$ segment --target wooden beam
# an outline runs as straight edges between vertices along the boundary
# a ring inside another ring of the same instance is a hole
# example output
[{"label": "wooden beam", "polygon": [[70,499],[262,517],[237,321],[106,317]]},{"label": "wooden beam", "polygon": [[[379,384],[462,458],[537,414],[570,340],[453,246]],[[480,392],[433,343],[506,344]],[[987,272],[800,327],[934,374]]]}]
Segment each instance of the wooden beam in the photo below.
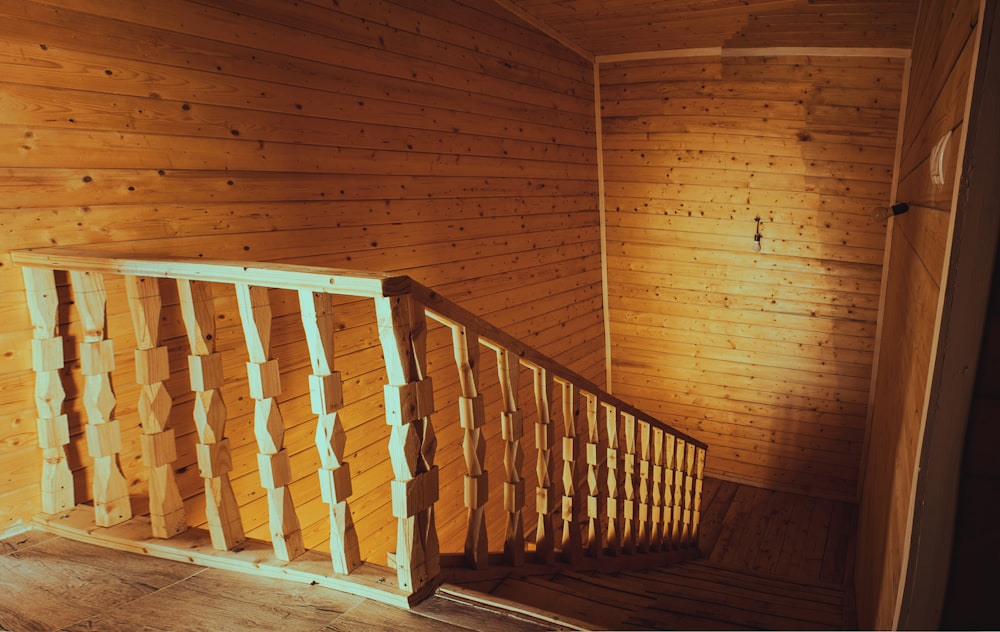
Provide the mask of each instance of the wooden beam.
[{"label": "wooden beam", "polygon": [[674,59],[704,57],[773,57],[784,56],[839,57],[893,58],[907,59],[911,51],[907,48],[838,47],[704,47],[699,48],[641,51],[637,52],[597,55],[593,59],[598,64],[663,59]]}]

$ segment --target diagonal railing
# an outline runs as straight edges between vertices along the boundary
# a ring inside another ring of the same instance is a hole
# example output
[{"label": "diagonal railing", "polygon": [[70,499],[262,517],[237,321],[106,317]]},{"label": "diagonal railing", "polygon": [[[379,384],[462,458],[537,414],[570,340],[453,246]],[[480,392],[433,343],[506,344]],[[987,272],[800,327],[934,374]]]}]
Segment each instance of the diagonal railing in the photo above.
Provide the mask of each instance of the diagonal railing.
[{"label": "diagonal railing", "polygon": [[[50,249],[14,252],[13,260],[23,268],[27,301],[34,330],[32,349],[42,466],[42,523],[109,546],[314,582],[404,606],[426,595],[454,565],[440,550],[435,510],[443,484],[436,464],[435,393],[427,361],[427,316],[450,328],[459,385],[458,405],[465,473],[462,488],[466,517],[463,567],[477,571],[559,563],[592,568],[656,564],[697,554],[705,444],[660,422],[407,276],[291,265],[118,255],[100,252]],[[388,383],[384,388],[385,421],[390,427],[387,450],[394,477],[389,487],[396,526],[395,581],[388,581],[379,567],[362,561],[351,508],[352,476],[346,457],[347,433],[339,413],[345,402],[341,375],[334,366],[334,295],[372,298]],[[290,486],[293,480],[281,409],[282,373],[272,353],[272,289],[294,290],[311,369],[308,379],[322,501],[328,505],[330,556],[324,561],[306,549]],[[233,286],[246,345],[246,368],[260,483],[267,499],[270,549],[246,538],[229,474],[233,467],[222,388],[226,378],[223,352],[216,346],[214,286]],[[174,369],[158,332],[162,314],[161,279],[174,280],[190,352],[186,368],[194,401],[197,466],[204,485],[207,543],[189,528],[174,471],[177,447],[171,420],[172,401],[164,385]],[[135,518],[120,463],[122,422],[113,416],[116,400],[110,378],[117,357],[113,341],[107,337],[105,277],[123,276],[136,339],[135,360],[142,459],[148,473],[148,517]],[[84,334],[79,349],[87,453],[93,458],[92,508],[78,508],[66,448],[72,443],[59,372],[65,368],[55,271],[68,271]],[[502,545],[491,553],[486,518],[490,487],[485,437],[498,435],[503,442],[502,503],[505,527]],[[501,408],[498,421],[487,419],[480,368],[481,349],[495,352]],[[534,440],[526,444],[519,378],[523,366],[531,371],[535,404]],[[534,449],[535,490],[526,489],[525,459],[528,445]]]}]

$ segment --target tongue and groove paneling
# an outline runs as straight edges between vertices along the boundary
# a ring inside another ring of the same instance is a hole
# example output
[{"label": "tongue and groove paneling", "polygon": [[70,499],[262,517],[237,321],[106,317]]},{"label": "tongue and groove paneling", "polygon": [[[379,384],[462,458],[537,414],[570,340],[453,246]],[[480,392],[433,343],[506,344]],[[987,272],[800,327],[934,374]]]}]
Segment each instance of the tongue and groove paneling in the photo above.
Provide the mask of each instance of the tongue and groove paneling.
[{"label": "tongue and groove paneling", "polygon": [[[712,445],[707,468],[713,476],[771,488],[844,499],[855,498],[873,354],[885,227],[870,220],[871,209],[889,202],[903,70],[902,59],[855,57],[743,57],[721,56],[601,63],[602,118],[607,214],[608,281],[613,390]],[[755,217],[761,217],[762,252],[752,252]]]},{"label": "tongue and groove paneling", "polygon": [[[34,435],[30,332],[20,271],[10,264],[9,250],[53,245],[106,247],[126,252],[302,263],[409,273],[596,381],[603,381],[603,332],[592,66],[485,0],[427,2],[200,2],[146,3],[78,0],[4,1],[0,1],[0,313],[0,472],[0,531],[38,511],[40,456]],[[388,502],[387,428],[381,418],[384,376],[370,302],[338,300],[337,368],[345,374],[347,457],[356,478],[352,503],[365,557],[382,564],[396,537]],[[274,292],[274,352],[284,372],[284,412],[295,480],[292,484],[308,545],[322,545],[326,529],[315,473],[314,424],[304,386],[309,363],[293,294]],[[266,538],[266,509],[256,477],[250,401],[246,395],[243,342],[232,288],[217,288],[219,347],[226,351],[235,486],[250,534]],[[194,523],[203,516],[184,357],[187,353],[174,290],[165,285],[164,335],[170,349],[181,484]],[[133,337],[121,283],[110,282],[109,332],[118,340],[118,415],[126,429],[122,466],[136,493],[146,484],[140,456],[130,345]],[[429,357],[439,388],[438,462],[456,481],[462,458],[454,359],[435,329]],[[79,447],[70,454],[79,494],[85,499],[92,473],[80,436],[78,389],[67,369],[72,431]],[[487,453],[497,499],[501,499],[502,447],[497,423]],[[440,524],[463,513],[460,489],[451,491]],[[80,336],[75,308],[61,311],[66,336]],[[496,544],[503,527],[499,510],[490,531]],[[457,533],[444,547],[460,551],[463,534]],[[483,382],[496,378],[484,353]]]}]

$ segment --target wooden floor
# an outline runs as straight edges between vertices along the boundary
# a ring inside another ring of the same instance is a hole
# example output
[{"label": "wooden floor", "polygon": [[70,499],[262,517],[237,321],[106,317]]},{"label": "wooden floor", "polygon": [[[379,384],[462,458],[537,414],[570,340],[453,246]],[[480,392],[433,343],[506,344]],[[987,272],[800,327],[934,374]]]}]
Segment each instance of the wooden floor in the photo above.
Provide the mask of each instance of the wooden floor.
[{"label": "wooden floor", "polygon": [[605,574],[566,571],[470,582],[460,586],[447,586],[409,612],[322,587],[265,578],[120,552],[57,537],[34,530],[0,541],[0,630],[282,630],[296,631],[371,630],[521,630],[567,628],[602,629],[855,629],[850,585],[855,524],[855,505],[763,490],[707,478],[703,491],[702,558],[666,568]]},{"label": "wooden floor", "polygon": [[662,569],[605,574],[564,572],[465,584],[465,588],[501,602],[511,602],[557,614],[565,621],[580,627],[607,629],[856,629],[851,588],[846,580],[852,576],[856,505],[766,490],[708,479],[704,489],[703,504],[702,558]]},{"label": "wooden floor", "polygon": [[84,544],[33,530],[0,541],[0,630],[11,631],[87,630],[116,631],[146,630],[222,632],[255,630],[312,631],[413,631],[478,630],[491,632],[552,629],[551,625],[460,603],[442,596],[432,596],[409,612],[327,588],[207,568]]}]

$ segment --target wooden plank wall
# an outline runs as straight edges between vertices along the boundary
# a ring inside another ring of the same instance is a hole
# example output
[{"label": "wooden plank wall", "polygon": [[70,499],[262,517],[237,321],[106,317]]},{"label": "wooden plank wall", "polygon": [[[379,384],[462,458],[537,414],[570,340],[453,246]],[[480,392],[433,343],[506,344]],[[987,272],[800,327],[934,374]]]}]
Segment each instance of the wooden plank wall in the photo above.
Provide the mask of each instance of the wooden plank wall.
[{"label": "wooden plank wall", "polygon": [[[0,10],[0,321],[0,531],[38,512],[41,453],[35,441],[29,325],[20,270],[11,266],[10,249],[58,245],[96,245],[131,252],[301,263],[408,273],[602,384],[604,351],[592,66],[486,0],[296,2],[188,0],[157,4],[99,0],[1,1]],[[382,563],[395,538],[388,491],[387,428],[381,419],[383,371],[371,302],[338,301],[338,368],[345,378],[347,454],[355,480],[352,504],[365,558]],[[293,294],[276,291],[273,348],[283,370],[282,402],[294,472],[293,497],[303,506],[307,546],[321,545],[327,529],[315,473],[314,422],[305,393],[309,361]],[[218,289],[218,345],[225,353],[236,490],[250,534],[264,538],[266,509],[255,473],[251,399],[246,396],[244,347],[232,288]],[[438,462],[448,473],[451,512],[439,513],[439,525],[460,523],[462,450],[457,407],[457,378],[448,335],[432,330],[430,360],[439,389]],[[165,284],[164,334],[171,353],[174,423],[179,435],[179,481],[195,523],[201,515],[183,336],[175,290]],[[131,354],[133,336],[121,282],[111,282],[109,327],[120,357],[114,376],[125,433],[122,466],[135,492],[143,488]],[[65,376],[74,442],[70,453],[79,496],[87,499],[90,471],[82,434],[79,376]],[[74,308],[61,311],[69,366],[78,364],[71,342],[81,335]],[[503,473],[499,423],[491,425],[488,469]],[[482,380],[496,382],[490,353],[483,353]]]},{"label": "wooden plank wall", "polygon": [[[863,441],[878,304],[885,226],[869,219],[872,208],[889,202],[904,62],[900,59],[853,57],[713,57],[601,63],[602,124],[607,198],[608,282],[614,391],[711,445],[707,471],[714,477],[776,489],[854,500]],[[756,216],[761,218],[762,252],[752,252]]]},{"label": "wooden plank wall", "polygon": [[737,47],[869,47],[908,48],[912,39],[914,4],[912,0],[834,1],[796,0],[718,0],[694,2],[687,0],[659,0],[655,2],[623,2],[619,0],[515,0],[516,4],[586,49],[598,55],[725,46]]},{"label": "wooden plank wall", "polygon": [[[881,629],[893,627],[901,573],[907,553],[907,533],[918,438],[922,422],[944,262],[969,83],[974,60],[980,5],[979,0],[924,0],[919,8],[903,133],[897,199],[909,202],[912,210],[894,220],[889,242],[890,257],[886,273],[885,308],[860,513],[856,578],[859,620],[862,627]],[[933,145],[949,130],[953,135],[945,161],[945,184],[932,185],[928,164]]]}]

